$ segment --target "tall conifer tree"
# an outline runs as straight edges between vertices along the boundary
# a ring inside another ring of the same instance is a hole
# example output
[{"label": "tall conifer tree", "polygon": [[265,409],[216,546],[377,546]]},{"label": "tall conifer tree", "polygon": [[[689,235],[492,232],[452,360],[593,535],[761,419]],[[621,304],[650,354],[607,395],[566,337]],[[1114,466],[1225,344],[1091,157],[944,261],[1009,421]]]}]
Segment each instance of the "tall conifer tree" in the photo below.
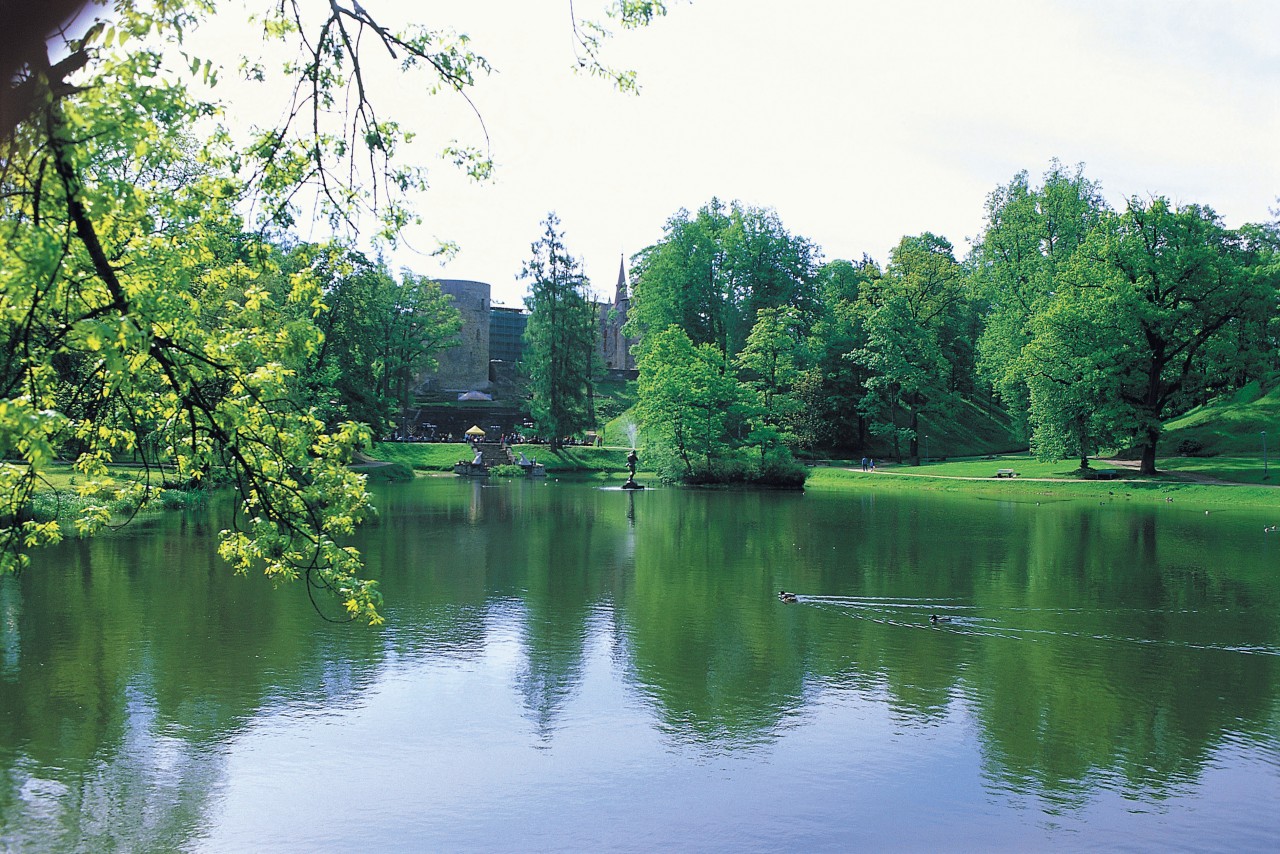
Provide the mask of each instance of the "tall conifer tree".
[{"label": "tall conifer tree", "polygon": [[579,260],[571,256],[565,246],[559,219],[553,212],[546,217],[542,237],[531,246],[532,258],[524,264],[520,277],[530,283],[526,304],[531,313],[526,331],[527,347],[525,363],[531,383],[529,412],[540,433],[548,437],[555,451],[563,438],[590,427],[589,408],[597,358],[598,329],[595,306],[588,296],[588,283]]}]

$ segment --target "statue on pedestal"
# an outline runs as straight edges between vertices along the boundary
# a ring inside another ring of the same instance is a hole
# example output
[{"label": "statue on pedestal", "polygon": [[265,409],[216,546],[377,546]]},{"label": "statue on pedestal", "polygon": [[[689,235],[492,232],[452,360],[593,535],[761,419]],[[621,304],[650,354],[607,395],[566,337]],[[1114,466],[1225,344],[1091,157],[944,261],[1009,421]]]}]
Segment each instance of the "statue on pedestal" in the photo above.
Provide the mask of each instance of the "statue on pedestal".
[{"label": "statue on pedestal", "polygon": [[626,462],[629,475],[627,480],[623,485],[622,489],[628,489],[632,490],[639,489],[644,489],[643,485],[636,483],[634,479],[638,460],[638,456],[634,447],[626,458]]}]

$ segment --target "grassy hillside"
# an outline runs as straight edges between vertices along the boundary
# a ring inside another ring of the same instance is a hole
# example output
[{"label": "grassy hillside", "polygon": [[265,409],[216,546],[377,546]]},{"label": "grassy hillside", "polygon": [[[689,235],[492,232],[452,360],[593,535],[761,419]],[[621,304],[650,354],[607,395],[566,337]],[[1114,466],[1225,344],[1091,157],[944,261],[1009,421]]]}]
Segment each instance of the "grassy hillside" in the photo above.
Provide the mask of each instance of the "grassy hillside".
[{"label": "grassy hillside", "polygon": [[530,459],[536,458],[537,462],[545,466],[549,474],[574,473],[615,473],[625,476],[627,449],[618,447],[601,447],[575,446],[562,449],[553,455],[547,445],[515,445],[514,450],[518,453],[523,452]]},{"label": "grassy hillside", "polygon": [[[928,435],[927,444],[922,440],[921,455],[934,459],[1008,453],[1027,449],[1027,443],[1015,437],[1010,418],[1003,410],[996,408],[988,409],[972,401],[963,401],[951,418],[925,417],[921,419],[921,435]],[[887,456],[890,449],[882,444],[871,449],[880,456]],[[902,448],[904,456],[908,449]]]},{"label": "grassy hillside", "polygon": [[1166,423],[1158,448],[1160,457],[1187,456],[1252,455],[1262,456],[1262,432],[1266,431],[1269,452],[1280,451],[1280,386],[1267,391],[1256,381],[1245,386],[1237,392],[1196,408],[1185,414]]}]

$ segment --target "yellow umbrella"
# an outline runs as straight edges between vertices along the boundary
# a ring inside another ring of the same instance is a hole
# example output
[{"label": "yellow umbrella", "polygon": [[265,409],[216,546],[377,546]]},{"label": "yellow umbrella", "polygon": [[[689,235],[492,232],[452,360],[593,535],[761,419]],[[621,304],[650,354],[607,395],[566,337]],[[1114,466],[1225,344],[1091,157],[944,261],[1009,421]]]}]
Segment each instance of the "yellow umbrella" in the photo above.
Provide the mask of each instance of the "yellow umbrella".
[{"label": "yellow umbrella", "polygon": [[485,431],[477,425],[474,425],[465,432],[467,436],[482,436],[486,435]]}]

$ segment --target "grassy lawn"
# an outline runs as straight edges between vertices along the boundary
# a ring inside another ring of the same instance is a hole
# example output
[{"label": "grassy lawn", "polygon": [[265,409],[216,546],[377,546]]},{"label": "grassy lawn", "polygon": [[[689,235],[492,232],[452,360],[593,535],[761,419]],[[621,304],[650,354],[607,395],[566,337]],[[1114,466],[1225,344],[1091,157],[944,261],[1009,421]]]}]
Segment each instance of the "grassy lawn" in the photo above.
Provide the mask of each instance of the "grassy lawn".
[{"label": "grassy lawn", "polygon": [[[133,503],[120,498],[120,490],[133,483],[149,482],[152,489],[159,490],[165,477],[164,472],[154,466],[149,470],[138,464],[111,464],[106,476],[95,479],[98,487],[92,494],[82,497],[77,490],[92,480],[68,463],[54,463],[44,469],[42,480],[38,483],[28,510],[37,521],[59,520],[65,523],[92,506],[107,506],[117,523],[123,516],[132,515],[137,509]],[[206,500],[207,492],[166,489],[158,494],[158,502],[150,503],[142,512],[153,512],[195,505]]]},{"label": "grassy lawn", "polygon": [[[947,493],[1020,502],[1086,500],[1150,502],[1177,499],[1181,508],[1280,507],[1280,471],[1274,471],[1268,459],[1268,479],[1264,480],[1261,454],[1206,457],[1171,457],[1158,460],[1161,475],[1144,478],[1132,470],[1119,469],[1121,481],[1089,481],[1078,478],[1076,460],[1042,462],[1021,453],[985,458],[956,459],[917,466],[878,461],[876,473],[861,472],[859,460],[834,461],[811,468],[806,488],[814,490]],[[574,446],[552,455],[547,445],[522,445],[514,449],[546,466],[549,475],[604,480],[625,477],[627,448]],[[396,468],[430,472],[449,472],[457,460],[471,458],[470,448],[464,443],[440,444],[379,443],[368,456],[398,464]],[[46,494],[57,492],[76,504],[71,492],[86,479],[67,465],[56,465],[48,472]],[[140,466],[112,465],[111,476],[121,482],[141,479],[146,473]],[[1017,471],[1017,478],[994,478],[999,468]],[[1224,481],[1218,484],[1195,482],[1194,476]],[[158,486],[163,475],[152,469],[152,483]],[[1094,470],[1108,468],[1104,462],[1093,461]],[[173,493],[175,503],[183,493]]]},{"label": "grassy lawn", "polygon": [[1266,465],[1266,474],[1264,478],[1264,464],[1261,454],[1253,455],[1201,457],[1173,457],[1157,461],[1159,470],[1173,474],[1193,474],[1235,483],[1267,485],[1280,485],[1280,473],[1275,466],[1275,461],[1268,457]]},{"label": "grassy lawn", "polygon": [[[1113,466],[1102,460],[1091,460],[1091,469],[1095,472],[1111,469],[1118,472],[1118,477],[1128,481],[1137,480],[1159,482],[1190,480],[1197,478],[1211,478],[1237,484],[1280,485],[1280,472],[1268,461],[1268,478],[1264,479],[1262,455],[1196,457],[1171,457],[1158,459],[1159,474],[1153,478],[1140,475],[1133,469]],[[920,466],[877,461],[877,469],[898,474],[935,477],[993,478],[998,469],[1013,469],[1020,478],[1047,478],[1081,480],[1077,460],[1040,461],[1024,453],[984,458],[969,458],[927,463]],[[832,461],[831,466],[860,468],[860,460]]]},{"label": "grassy lawn", "polygon": [[[1161,474],[1153,478],[1139,476],[1134,470],[1119,469],[1119,481],[1088,481],[1078,478],[1078,460],[1039,461],[1024,453],[933,462],[917,466],[878,461],[876,474],[863,474],[858,460],[834,461],[811,469],[807,489],[874,489],[880,491],[936,491],[1037,501],[1121,495],[1152,500],[1181,496],[1207,507],[1234,504],[1274,506],[1280,502],[1280,494],[1266,485],[1280,485],[1280,471],[1263,481],[1261,456],[1173,457],[1159,460]],[[521,445],[514,449],[546,466],[549,476],[625,477],[627,448],[573,446],[552,455],[547,445]],[[379,443],[370,454],[372,458],[400,463],[418,471],[448,472],[459,459],[469,459],[472,453],[466,444],[423,444]],[[1235,484],[1228,486],[1193,483],[1192,476],[1210,477]],[[1011,479],[993,477],[998,469],[1013,469],[1019,476]],[[1105,462],[1093,461],[1093,470],[1110,468]]]},{"label": "grassy lawn", "polygon": [[[998,455],[993,458],[977,457],[928,462],[919,466],[876,460],[876,471],[908,476],[995,479],[997,470],[1010,469],[1017,473],[1017,478],[1049,478],[1078,480],[1078,460],[1040,461],[1023,453],[1018,454]],[[829,461],[829,466],[860,469],[860,460]],[[1110,468],[1102,463],[1094,463],[1094,470]],[[828,466],[817,466],[813,471],[821,471]]]},{"label": "grassy lawn", "polygon": [[466,443],[410,443],[382,442],[376,444],[367,456],[373,459],[399,463],[418,471],[451,471],[455,463],[461,460],[470,460],[474,454]]},{"label": "grassy lawn", "polygon": [[[876,473],[863,473],[855,463],[852,470],[836,467],[813,467],[805,488],[810,489],[941,492],[1020,501],[1095,500],[1163,501],[1171,498],[1204,509],[1230,507],[1275,507],[1280,504],[1280,492],[1261,483],[1261,459],[1248,457],[1199,459],[1177,458],[1158,461],[1163,474],[1144,478],[1131,471],[1121,470],[1122,481],[1088,481],[1075,478],[1076,461],[1040,462],[1019,454],[991,460],[962,460],[934,463],[918,467],[878,464]],[[1232,481],[1229,485],[1196,483],[1188,478],[1189,473]],[[998,468],[1012,468],[1020,474],[1016,479],[994,479]],[[1096,462],[1094,469],[1106,468],[1104,463]],[[1067,478],[1049,481],[1034,478]]]},{"label": "grassy lawn", "polygon": [[[41,490],[63,492],[71,492],[79,485],[86,483],[88,479],[85,475],[76,471],[70,463],[54,463],[44,470],[44,478],[46,483],[37,488]],[[140,465],[126,464],[111,464],[107,476],[112,480],[124,483],[138,482],[144,480],[147,475],[146,469]],[[153,486],[159,486],[164,479],[164,472],[154,467],[150,470],[150,480]]]},{"label": "grassy lawn", "polygon": [[[516,445],[512,448],[517,455],[523,452],[527,458],[544,465],[549,474],[625,473],[628,448],[576,446],[567,447],[553,455],[548,445]],[[473,453],[469,446],[463,443],[377,443],[368,456],[374,459],[400,463],[419,471],[451,471],[454,464],[461,459],[471,460]]]},{"label": "grassy lawn", "polygon": [[[939,462],[931,461],[920,466],[902,465],[877,461],[877,469],[915,475],[986,478],[993,478],[998,470],[1011,469],[1020,477],[1076,478],[1078,460],[1062,460],[1043,462],[1024,454],[1010,455],[997,455],[993,460],[985,457],[957,459]],[[855,466],[861,462],[855,461]]]}]

